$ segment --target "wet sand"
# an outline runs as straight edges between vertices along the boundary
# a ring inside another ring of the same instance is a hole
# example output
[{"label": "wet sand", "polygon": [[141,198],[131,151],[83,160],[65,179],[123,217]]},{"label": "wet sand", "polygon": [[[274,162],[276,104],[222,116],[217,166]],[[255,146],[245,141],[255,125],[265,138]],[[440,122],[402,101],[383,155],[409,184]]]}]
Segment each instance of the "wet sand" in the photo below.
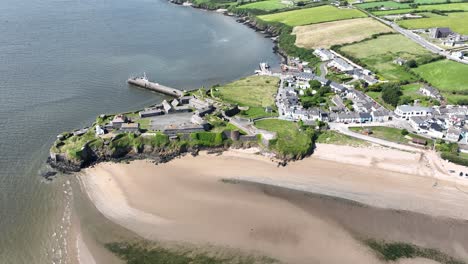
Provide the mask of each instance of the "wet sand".
[{"label": "wet sand", "polygon": [[[202,245],[213,245],[243,250],[273,257],[289,263],[344,263],[381,263],[369,249],[360,243],[357,237],[366,237],[409,242],[428,247],[437,248],[458,257],[468,259],[468,235],[464,219],[468,219],[466,207],[468,196],[457,188],[454,183],[433,179],[422,170],[421,176],[392,172],[376,167],[351,165],[318,159],[313,157],[279,168],[265,157],[229,150],[222,155],[203,154],[197,157],[188,156],[157,166],[147,161],[134,161],[129,164],[119,164],[103,163],[87,170],[79,176],[82,186],[99,211],[107,218],[147,239],[162,241],[179,241]],[[395,169],[400,163],[406,166],[404,155],[392,160],[386,158],[385,163]],[[235,179],[243,182],[236,184],[224,183],[221,179]],[[431,263],[423,260],[405,263]],[[375,207],[363,206],[349,201],[354,201]]]}]

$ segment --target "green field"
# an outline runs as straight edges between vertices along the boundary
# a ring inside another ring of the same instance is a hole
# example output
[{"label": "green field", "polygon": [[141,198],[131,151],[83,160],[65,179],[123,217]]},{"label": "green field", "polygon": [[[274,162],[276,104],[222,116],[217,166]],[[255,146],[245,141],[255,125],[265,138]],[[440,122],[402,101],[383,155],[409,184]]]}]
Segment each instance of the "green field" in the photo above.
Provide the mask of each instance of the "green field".
[{"label": "green field", "polygon": [[[414,19],[402,20],[397,23],[405,28],[410,29],[432,28],[435,27],[449,27],[454,31],[461,34],[468,34],[468,12],[459,12],[455,13],[449,13],[445,16],[436,15],[432,15],[431,17],[426,18]],[[465,23],[460,22],[465,20]]]},{"label": "green field", "polygon": [[[447,2],[447,0],[414,0],[414,3],[421,4],[442,4]],[[456,2],[462,2],[465,0],[451,0],[449,1],[453,3]]]},{"label": "green field", "polygon": [[359,8],[366,9],[370,9],[378,7],[384,7],[388,8],[397,9],[410,8],[410,4],[408,3],[400,3],[392,1],[384,1],[382,2],[374,2],[359,4],[355,6],[358,6]]},{"label": "green field", "polygon": [[280,22],[290,26],[296,26],[319,23],[339,20],[355,18],[366,17],[366,14],[358,10],[354,9],[339,9],[333,6],[325,5],[327,6],[322,6],[311,8],[297,10],[277,13],[268,15],[264,15],[257,17],[263,20],[269,22]]},{"label": "green field", "polygon": [[279,79],[275,77],[265,76],[250,76],[219,87],[213,88],[213,95],[220,98],[224,101],[242,106],[263,108],[268,106],[271,107],[275,107],[275,103],[274,98],[277,92]]},{"label": "green field", "polygon": [[416,11],[418,12],[435,10],[442,11],[468,11],[468,3],[451,3],[449,4],[445,4],[425,5],[421,5],[416,8],[406,9],[389,10],[383,11],[374,11],[373,14],[379,16],[389,15],[394,14],[400,14],[411,13]]},{"label": "green field", "polygon": [[412,41],[401,35],[395,34],[391,35],[385,35],[377,37],[377,38],[354,44],[344,46],[339,50],[344,52],[344,55],[351,55],[350,58],[352,57],[356,58],[378,73],[378,75],[387,80],[403,81],[402,80],[414,81],[416,78],[412,73],[407,71],[404,67],[394,64],[392,61],[399,57],[407,59],[413,59],[417,60],[423,58],[421,57],[434,56],[422,47]]},{"label": "green field", "polygon": [[281,4],[281,0],[265,0],[267,1],[262,1],[254,2],[243,5],[237,7],[237,9],[256,9],[260,10],[269,11],[281,9],[289,6],[282,3]]},{"label": "green field", "polygon": [[326,131],[322,131],[317,138],[316,143],[329,144],[341,145],[356,146],[369,146],[370,144],[369,142],[359,139],[348,136],[334,131],[328,130]]},{"label": "green field", "polygon": [[263,129],[270,131],[277,132],[277,139],[270,141],[270,147],[274,149],[284,156],[291,158],[292,157],[303,157],[311,152],[312,147],[312,143],[313,131],[301,131],[297,123],[292,122],[283,120],[273,119],[266,119],[255,122],[255,126],[258,128]]},{"label": "green field", "polygon": [[451,103],[455,103],[461,99],[468,99],[468,65],[446,60],[443,60],[431,63],[420,66],[413,70],[416,72],[433,86],[438,88],[449,101]]}]

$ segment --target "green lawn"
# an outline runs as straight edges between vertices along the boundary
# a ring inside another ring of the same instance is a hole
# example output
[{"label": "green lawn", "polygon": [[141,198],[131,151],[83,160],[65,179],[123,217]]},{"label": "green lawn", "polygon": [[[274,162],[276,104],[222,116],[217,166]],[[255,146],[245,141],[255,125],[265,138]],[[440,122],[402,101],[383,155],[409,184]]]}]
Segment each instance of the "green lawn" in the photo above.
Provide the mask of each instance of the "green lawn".
[{"label": "green lawn", "polygon": [[358,139],[333,131],[328,130],[326,131],[321,131],[319,135],[316,140],[316,143],[331,144],[339,145],[358,146],[366,146],[370,145],[370,143],[366,141]]},{"label": "green lawn", "polygon": [[[430,28],[437,27],[449,27],[454,31],[461,34],[468,34],[468,12],[459,12],[455,13],[447,13],[446,16],[436,15],[427,18],[413,19],[402,20],[397,23],[405,28],[412,29]],[[465,20],[465,23],[460,22]]]},{"label": "green lawn", "polygon": [[377,38],[354,44],[344,46],[339,50],[344,52],[344,55],[350,55],[364,63],[371,69],[377,72],[379,76],[386,80],[399,81],[405,80],[414,81],[417,79],[412,73],[407,71],[404,67],[394,64],[392,61],[399,57],[407,59],[419,59],[423,56],[426,57],[433,56],[430,52],[402,35],[396,34],[386,35],[377,37]]},{"label": "green lawn", "polygon": [[260,10],[269,11],[278,10],[289,6],[282,3],[281,4],[281,0],[267,0],[265,1],[261,1],[250,3],[243,5],[237,7],[237,9],[256,9]]},{"label": "green lawn", "polygon": [[416,72],[423,78],[434,86],[438,88],[451,103],[462,98],[468,98],[468,65],[446,60],[442,60],[420,66],[413,70]]},{"label": "green lawn", "polygon": [[284,12],[267,15],[263,15],[258,17],[262,20],[270,22],[280,22],[290,26],[296,26],[319,23],[340,20],[346,19],[366,17],[367,15],[360,11],[355,9],[341,9],[328,5],[316,7]]},{"label": "green lawn", "polygon": [[[414,0],[414,3],[421,4],[442,4],[447,2],[447,0]],[[465,0],[449,0],[452,2],[462,2]]]},{"label": "green lawn", "polygon": [[[386,140],[398,143],[405,144],[406,144],[412,140],[408,138],[407,138],[401,133],[401,129],[379,126],[369,128],[373,131],[372,132],[369,136]],[[356,132],[361,133],[363,130],[368,128],[358,127],[351,127],[350,130]],[[411,138],[419,138],[424,139],[428,141],[428,145],[430,140],[420,136],[411,133],[407,135]]]},{"label": "green lawn", "polygon": [[214,96],[218,97],[224,101],[242,106],[248,106],[249,110],[245,114],[252,118],[260,116],[270,116],[273,114],[265,113],[264,108],[268,106],[274,109],[276,108],[274,99],[276,95],[279,85],[279,79],[275,77],[265,76],[250,76],[216,88],[213,88],[213,92]]},{"label": "green lawn", "polygon": [[271,141],[270,146],[277,151],[282,155],[289,158],[294,157],[303,157],[311,152],[312,146],[312,142],[313,132],[309,131],[301,131],[297,123],[292,122],[283,120],[273,119],[268,119],[255,122],[255,126],[258,128],[263,129],[270,131],[277,132],[277,139]]},{"label": "green lawn", "polygon": [[468,11],[468,3],[452,3],[448,4],[443,4],[425,5],[421,5],[416,8],[404,9],[391,10],[381,11],[374,11],[373,14],[379,16],[389,15],[394,14],[400,14],[409,13],[417,11],[419,12],[424,11],[438,10],[439,11]]},{"label": "green lawn", "polygon": [[366,9],[371,9],[377,7],[384,7],[388,8],[397,9],[410,8],[410,7],[409,3],[400,3],[392,1],[384,1],[382,2],[374,2],[359,4],[355,6],[358,6],[359,8]]},{"label": "green lawn", "polygon": [[396,108],[392,105],[385,103],[381,97],[381,92],[370,91],[366,93],[368,95],[381,105],[388,109],[393,110]]}]

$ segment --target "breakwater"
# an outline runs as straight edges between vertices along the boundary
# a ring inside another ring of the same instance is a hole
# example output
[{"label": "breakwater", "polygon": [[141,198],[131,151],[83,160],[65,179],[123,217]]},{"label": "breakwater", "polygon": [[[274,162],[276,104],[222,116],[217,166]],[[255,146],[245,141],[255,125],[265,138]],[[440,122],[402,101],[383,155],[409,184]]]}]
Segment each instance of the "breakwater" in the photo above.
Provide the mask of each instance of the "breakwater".
[{"label": "breakwater", "polygon": [[160,84],[148,81],[149,80],[144,77],[139,77],[135,78],[131,78],[127,80],[128,83],[132,85],[151,90],[160,93],[178,98],[183,96],[184,93],[180,90],[173,88],[168,87]]}]

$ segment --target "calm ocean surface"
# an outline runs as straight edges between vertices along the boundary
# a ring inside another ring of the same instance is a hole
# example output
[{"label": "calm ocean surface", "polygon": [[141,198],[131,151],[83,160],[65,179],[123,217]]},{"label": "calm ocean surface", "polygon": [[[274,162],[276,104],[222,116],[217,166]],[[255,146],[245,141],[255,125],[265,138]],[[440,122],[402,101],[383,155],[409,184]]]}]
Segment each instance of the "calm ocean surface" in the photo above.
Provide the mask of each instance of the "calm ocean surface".
[{"label": "calm ocean surface", "polygon": [[257,67],[259,60],[267,61],[274,65],[278,63],[278,57],[272,53],[272,44],[270,40],[237,23],[233,19],[218,14],[172,5],[162,0],[4,0],[0,4],[0,263],[59,263],[61,255],[66,255],[60,245],[67,216],[64,214],[69,194],[65,176],[47,184],[37,174],[43,169],[50,145],[60,132],[81,127],[93,121],[98,114],[134,110],[146,105],[161,101],[163,97],[157,94],[127,86],[126,78],[146,71],[149,78],[170,86],[189,89],[226,82],[252,73]]}]

